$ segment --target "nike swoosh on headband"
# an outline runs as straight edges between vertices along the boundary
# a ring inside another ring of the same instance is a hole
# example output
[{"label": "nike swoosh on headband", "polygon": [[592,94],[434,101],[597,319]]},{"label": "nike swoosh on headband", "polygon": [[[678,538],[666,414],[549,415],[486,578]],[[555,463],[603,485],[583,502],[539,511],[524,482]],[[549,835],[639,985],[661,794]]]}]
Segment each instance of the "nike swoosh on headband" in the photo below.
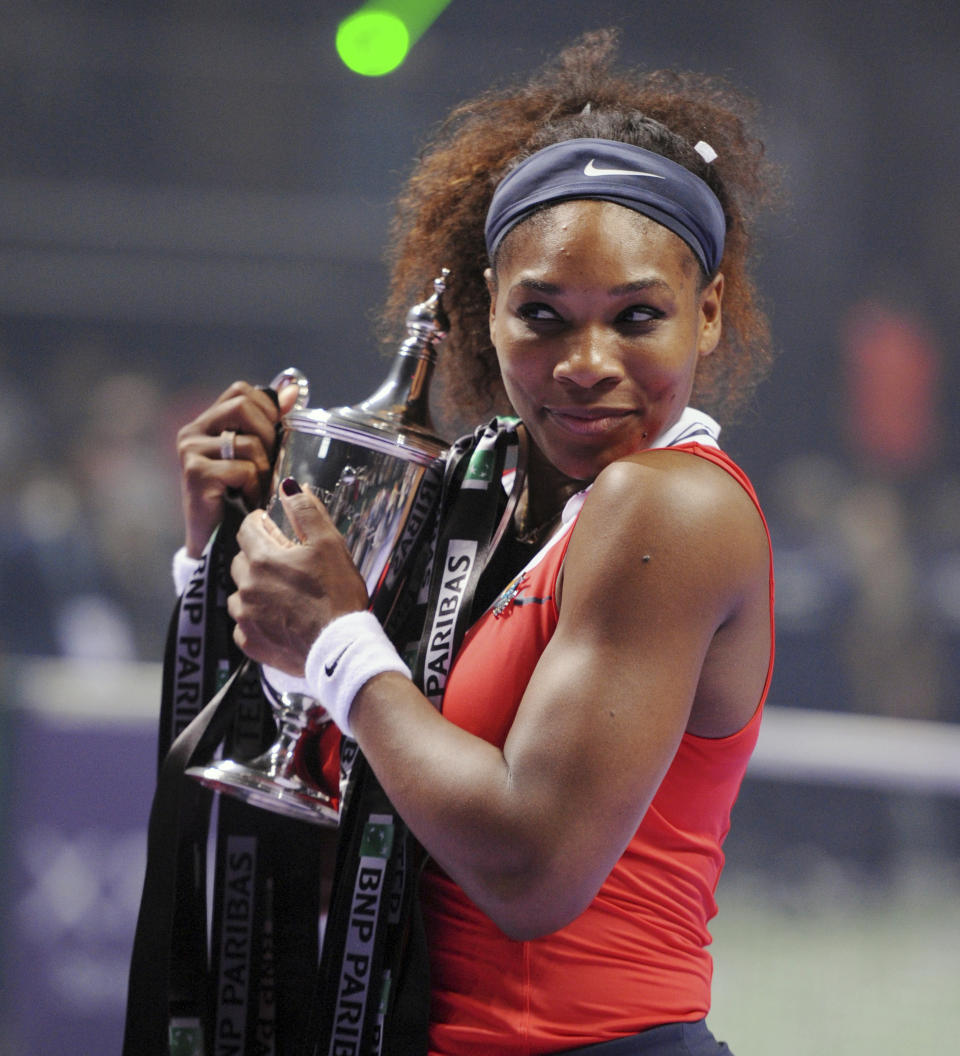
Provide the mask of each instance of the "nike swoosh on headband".
[{"label": "nike swoosh on headband", "polygon": [[618,176],[626,176],[631,175],[642,176],[659,179],[666,179],[661,175],[649,172],[634,170],[610,169],[605,169],[597,168],[595,164],[595,159],[591,159],[586,165],[583,170],[584,175],[589,176],[605,176],[609,175]]}]

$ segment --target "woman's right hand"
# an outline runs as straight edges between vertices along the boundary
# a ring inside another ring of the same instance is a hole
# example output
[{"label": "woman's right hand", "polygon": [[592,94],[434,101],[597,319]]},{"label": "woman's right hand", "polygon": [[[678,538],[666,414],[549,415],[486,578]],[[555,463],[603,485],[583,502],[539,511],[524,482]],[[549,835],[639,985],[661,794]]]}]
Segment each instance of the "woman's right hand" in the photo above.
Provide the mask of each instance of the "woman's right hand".
[{"label": "woman's right hand", "polygon": [[236,381],[208,408],[194,420],[179,430],[177,447],[181,468],[181,492],[186,532],[185,544],[188,555],[195,558],[200,556],[211,534],[223,517],[225,495],[228,490],[236,491],[251,510],[262,505],[267,496],[277,441],[277,425],[281,417],[293,408],[299,391],[296,384],[286,385],[278,394],[279,408],[268,393],[243,381]]}]

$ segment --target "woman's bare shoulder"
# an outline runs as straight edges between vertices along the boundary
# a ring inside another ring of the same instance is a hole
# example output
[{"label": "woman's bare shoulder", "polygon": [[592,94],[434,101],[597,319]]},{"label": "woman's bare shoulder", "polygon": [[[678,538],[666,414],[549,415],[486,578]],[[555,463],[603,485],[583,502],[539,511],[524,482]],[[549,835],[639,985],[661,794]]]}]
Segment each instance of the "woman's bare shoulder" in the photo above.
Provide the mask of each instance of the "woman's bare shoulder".
[{"label": "woman's bare shoulder", "polygon": [[583,510],[589,520],[600,519],[633,538],[642,527],[674,531],[680,536],[692,537],[706,533],[712,537],[742,530],[755,534],[756,527],[762,523],[757,507],[747,492],[734,476],[712,461],[684,450],[654,449],[615,462],[601,472],[587,495]]},{"label": "woman's bare shoulder", "polygon": [[714,598],[719,613],[725,614],[743,589],[767,575],[769,548],[762,520],[752,499],[735,477],[713,462],[682,450],[656,449],[615,462],[603,470],[588,493],[570,542],[564,575],[564,593],[576,580],[595,590],[599,584],[618,582],[625,571],[641,567],[670,579],[673,591],[698,593],[705,602]]}]

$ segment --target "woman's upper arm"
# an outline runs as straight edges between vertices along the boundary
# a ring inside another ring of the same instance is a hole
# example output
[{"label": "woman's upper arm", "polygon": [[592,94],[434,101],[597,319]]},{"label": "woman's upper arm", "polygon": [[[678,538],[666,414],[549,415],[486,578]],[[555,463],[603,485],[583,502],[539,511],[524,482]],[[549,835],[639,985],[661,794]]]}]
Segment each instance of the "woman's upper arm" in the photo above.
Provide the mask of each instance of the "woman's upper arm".
[{"label": "woman's upper arm", "polygon": [[685,454],[658,455],[613,465],[599,477],[581,513],[566,555],[559,624],[527,687],[503,751],[514,781],[541,808],[552,884],[567,886],[584,904],[591,899],[635,831],[675,753],[688,723],[704,661],[715,631],[730,615],[756,562],[738,559],[738,534],[752,532],[750,502],[728,475]]}]

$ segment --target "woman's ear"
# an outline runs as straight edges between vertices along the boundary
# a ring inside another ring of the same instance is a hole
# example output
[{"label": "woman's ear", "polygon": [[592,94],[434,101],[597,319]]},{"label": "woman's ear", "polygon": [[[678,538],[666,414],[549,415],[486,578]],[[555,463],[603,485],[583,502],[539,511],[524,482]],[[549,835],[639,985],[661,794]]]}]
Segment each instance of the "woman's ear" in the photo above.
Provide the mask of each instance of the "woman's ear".
[{"label": "woman's ear", "polygon": [[497,289],[496,277],[492,267],[487,267],[482,274],[484,278],[491,303],[491,312],[494,311]]},{"label": "woman's ear", "polygon": [[497,286],[495,274],[492,268],[488,267],[483,274],[490,300],[489,313],[489,324],[491,339],[493,341],[493,328],[495,323],[496,313]]},{"label": "woman's ear", "polygon": [[698,355],[703,356],[709,355],[717,348],[722,332],[722,303],[724,288],[724,276],[719,272],[704,289],[700,295],[699,317]]}]

